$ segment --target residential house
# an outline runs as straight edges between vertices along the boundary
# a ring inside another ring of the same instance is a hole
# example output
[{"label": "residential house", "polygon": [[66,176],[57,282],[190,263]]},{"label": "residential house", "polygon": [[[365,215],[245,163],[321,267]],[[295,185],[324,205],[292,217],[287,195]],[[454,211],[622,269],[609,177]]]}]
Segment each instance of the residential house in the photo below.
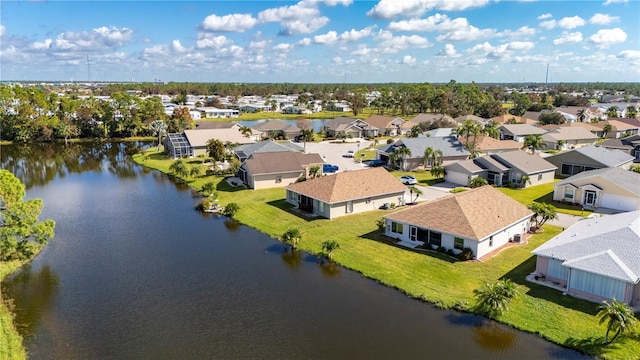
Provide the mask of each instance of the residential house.
[{"label": "residential house", "polygon": [[632,306],[640,306],[640,211],[629,212],[587,219],[578,222],[532,251],[536,258],[535,277],[544,284],[561,289],[561,291],[570,295],[596,302],[614,299]]},{"label": "residential house", "polygon": [[563,152],[544,158],[549,162],[557,166],[556,175],[563,175],[567,176],[574,175],[583,171],[609,167],[620,167],[628,170],[632,164],[634,157],[628,154],[618,150],[610,150],[602,147],[592,146],[583,147]]},{"label": "residential house", "polygon": [[489,136],[478,136],[476,139],[473,135],[469,139],[469,143],[471,144],[475,143],[475,149],[478,155],[482,156],[483,155],[498,153],[506,151],[513,151],[522,149],[522,144],[512,140],[501,140],[493,138]]},{"label": "residential house", "polygon": [[182,133],[169,133],[164,142],[165,150],[171,158],[195,157],[207,155],[207,142],[212,139],[217,139],[224,143],[245,144],[256,143],[252,138],[244,136],[236,128],[224,128],[220,129],[186,130]]},{"label": "residential house", "polygon": [[416,116],[410,120],[412,123],[417,124],[423,123],[443,125],[448,124],[445,126],[456,126],[457,122],[449,116],[444,114],[426,113],[421,113]]},{"label": "residential house", "polygon": [[338,117],[331,120],[324,125],[324,129],[328,137],[337,137],[342,135],[354,138],[370,138],[378,136],[379,130],[377,127],[371,125],[360,119],[356,119],[347,117]]},{"label": "residential house", "polygon": [[286,201],[292,204],[302,211],[313,215],[331,219],[341,216],[374,210],[386,204],[404,205],[405,201],[404,195],[408,188],[383,168],[371,168],[366,170],[347,171],[292,184],[287,187]]},{"label": "residential house", "polygon": [[296,144],[289,142],[276,142],[268,140],[264,140],[256,143],[251,144],[247,144],[238,146],[233,149],[234,155],[241,161],[245,160],[255,153],[266,152],[272,153],[281,152],[303,152],[303,148]]},{"label": "residential house", "polygon": [[297,136],[301,134],[301,129],[284,121],[275,119],[271,119],[255,124],[252,128],[259,131],[263,133],[263,138],[272,138],[293,139]]},{"label": "residential house", "polygon": [[490,185],[505,186],[512,184],[519,186],[525,187],[543,184],[553,182],[554,178],[555,166],[539,156],[530,154],[520,150],[497,153],[480,157],[462,162],[452,163],[445,166],[445,180],[452,183],[463,186],[468,186],[473,178],[479,176],[485,178]]},{"label": "residential house", "polygon": [[196,121],[195,124],[196,129],[200,130],[207,129],[226,129],[231,128],[240,129],[240,125],[236,122],[230,121],[208,121],[204,120],[202,121]]},{"label": "residential house", "polygon": [[[598,135],[602,137],[613,138],[620,138],[632,135],[640,134],[640,120],[636,119],[612,118],[607,119],[609,120],[598,122],[593,125],[599,128]],[[607,129],[607,124],[609,126]]]},{"label": "residential house", "polygon": [[393,143],[385,145],[377,150],[376,158],[384,161],[388,161],[391,154],[399,147],[404,147],[409,149],[410,155],[405,158],[402,167],[406,170],[414,170],[425,166],[425,160],[427,167],[431,167],[430,159],[425,159],[425,150],[429,147],[442,152],[442,157],[438,159],[444,165],[453,162],[467,159],[470,155],[469,151],[465,148],[455,136],[448,136],[446,137],[429,137],[407,138],[400,139]]},{"label": "residential house", "polygon": [[304,107],[298,106],[290,106],[283,108],[281,112],[284,114],[312,114],[311,110]]},{"label": "residential house", "polygon": [[494,122],[501,125],[503,124],[514,123],[514,124],[519,123],[525,123],[525,121],[519,116],[517,116],[509,114],[503,114],[491,118]]},{"label": "residential house", "polygon": [[420,136],[425,137],[439,137],[454,136],[455,128],[438,128],[430,130],[429,130],[422,133]]},{"label": "residential house", "polygon": [[528,135],[540,135],[545,134],[546,130],[527,124],[504,124],[500,126],[499,125],[498,129],[500,133],[500,140],[513,140],[522,143]]},{"label": "residential house", "polygon": [[463,249],[468,248],[473,252],[475,258],[480,258],[512,241],[520,241],[529,230],[533,212],[526,207],[491,186],[482,186],[414,206],[383,216],[386,222],[385,232],[387,236],[418,245],[429,244],[433,247],[449,249],[459,254]]},{"label": "residential house", "polygon": [[483,124],[487,123],[490,119],[486,119],[475,115],[469,114],[467,115],[462,115],[458,117],[454,118],[454,119],[457,123],[462,124],[466,122],[468,120],[478,123]]},{"label": "residential house", "polygon": [[203,113],[205,118],[237,118],[239,115],[239,110],[229,109],[221,109],[213,107],[203,107],[197,109]]},{"label": "residential house", "polygon": [[[611,150],[619,150],[632,155],[633,157],[635,154],[635,149],[633,145],[623,141],[622,139],[616,139],[612,138],[598,143],[595,145],[601,147]],[[640,137],[636,135],[639,139]]]},{"label": "residential house", "polygon": [[521,123],[527,124],[535,126],[539,123],[539,117],[541,113],[542,112],[536,111],[526,111],[521,117],[522,120]]},{"label": "residential house", "polygon": [[631,211],[640,210],[640,174],[627,170],[619,168],[603,168],[594,170],[584,171],[569,177],[555,184],[553,199],[559,201],[582,205],[587,208],[605,208],[620,211]]},{"label": "residential house", "polygon": [[585,146],[594,145],[598,139],[598,136],[583,127],[577,126],[558,126],[549,130],[542,135],[542,140],[545,145],[545,149],[553,149],[562,150],[579,148]]},{"label": "residential house", "polygon": [[255,152],[243,162],[237,174],[246,186],[253,189],[261,189],[279,187],[284,187],[296,182],[301,178],[307,178],[312,165],[320,167],[318,175],[322,175],[322,157],[318,154],[306,154],[298,152],[284,152]]},{"label": "residential house", "polygon": [[406,121],[401,118],[397,117],[378,115],[373,115],[363,121],[374,127],[378,129],[378,135],[393,136],[401,135],[405,135],[410,132],[415,123]]}]

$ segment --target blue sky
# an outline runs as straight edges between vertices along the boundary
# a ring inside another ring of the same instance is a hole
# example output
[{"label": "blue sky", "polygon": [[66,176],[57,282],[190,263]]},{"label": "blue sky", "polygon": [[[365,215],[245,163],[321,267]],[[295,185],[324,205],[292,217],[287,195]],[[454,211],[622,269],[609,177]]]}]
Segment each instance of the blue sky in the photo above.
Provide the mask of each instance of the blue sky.
[{"label": "blue sky", "polygon": [[4,1],[0,2],[0,80],[88,81],[132,81],[247,82],[373,83],[378,82],[447,82],[452,79],[461,82],[544,82],[547,63],[551,82],[640,82],[640,0],[525,1],[483,0],[307,0],[297,1]]}]

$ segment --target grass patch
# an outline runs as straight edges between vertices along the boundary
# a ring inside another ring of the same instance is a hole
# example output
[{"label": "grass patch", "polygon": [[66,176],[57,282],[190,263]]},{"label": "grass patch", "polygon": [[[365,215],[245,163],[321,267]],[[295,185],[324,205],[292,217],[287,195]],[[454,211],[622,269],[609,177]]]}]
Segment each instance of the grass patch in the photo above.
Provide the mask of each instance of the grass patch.
[{"label": "grass patch", "polygon": [[500,187],[498,189],[515,200],[526,206],[534,202],[551,204],[556,207],[558,212],[566,214],[585,217],[590,215],[593,211],[586,209],[582,210],[582,206],[578,205],[566,204],[559,202],[553,200],[554,184],[561,179],[555,179],[554,182],[550,183],[533,186],[526,188],[517,188],[513,189],[506,187]]},{"label": "grass patch", "polygon": [[[533,333],[559,344],[610,359],[634,359],[640,352],[640,340],[638,336],[625,336],[611,346],[598,345],[598,341],[604,337],[605,329],[595,316],[598,304],[564,296],[558,291],[526,282],[525,277],[535,269],[535,260],[530,251],[561,232],[559,227],[546,225],[544,232],[531,236],[527,244],[508,248],[498,255],[483,263],[475,261],[456,261],[435,252],[425,252],[411,251],[395,246],[377,231],[375,221],[388,212],[381,210],[341,217],[333,220],[302,217],[292,210],[292,206],[284,201],[285,190],[281,188],[260,190],[222,191],[228,187],[221,176],[184,180],[197,189],[206,181],[219,181],[219,198],[222,205],[232,201],[238,203],[240,209],[235,216],[237,220],[276,239],[289,228],[300,228],[302,239],[299,244],[300,249],[316,254],[320,252],[322,241],[335,240],[341,245],[334,255],[335,261],[344,267],[352,269],[383,284],[397,289],[412,297],[436,304],[440,307],[465,310],[465,304],[474,304],[473,290],[480,287],[483,283],[508,278],[517,283],[521,295],[513,302],[509,311],[501,317],[500,321],[525,331]],[[141,154],[136,154],[133,160],[166,172],[171,160],[161,160],[162,155],[147,153],[148,159],[143,163]],[[396,176],[411,174],[426,182],[432,179],[428,172],[392,172]],[[546,190],[539,190],[544,195]]]}]

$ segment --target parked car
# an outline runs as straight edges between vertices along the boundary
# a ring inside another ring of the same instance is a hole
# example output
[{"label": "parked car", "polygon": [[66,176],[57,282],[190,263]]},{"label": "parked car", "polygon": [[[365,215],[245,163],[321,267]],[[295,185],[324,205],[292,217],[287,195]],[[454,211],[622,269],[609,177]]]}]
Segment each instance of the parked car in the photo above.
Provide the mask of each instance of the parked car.
[{"label": "parked car", "polygon": [[333,173],[339,170],[339,167],[331,164],[323,164],[323,173]]},{"label": "parked car", "polygon": [[345,156],[345,157],[349,158],[353,158],[355,154],[356,153],[352,150],[349,150]]},{"label": "parked car", "polygon": [[407,175],[405,176],[401,176],[400,179],[403,184],[408,185],[415,185],[417,184],[417,180],[412,176]]},{"label": "parked car", "polygon": [[376,167],[383,166],[387,163],[383,160],[378,159],[375,159],[367,161],[364,163],[370,167]]}]

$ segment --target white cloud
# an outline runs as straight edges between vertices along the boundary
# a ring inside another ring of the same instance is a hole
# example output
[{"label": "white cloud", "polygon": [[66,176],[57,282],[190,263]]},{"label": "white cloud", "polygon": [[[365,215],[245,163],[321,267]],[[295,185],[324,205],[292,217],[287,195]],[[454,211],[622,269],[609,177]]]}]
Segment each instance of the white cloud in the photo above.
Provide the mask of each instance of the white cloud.
[{"label": "white cloud", "polygon": [[380,0],[372,9],[367,12],[367,15],[379,19],[391,19],[399,16],[404,17],[418,17],[433,9],[445,11],[458,11],[470,8],[486,6],[490,0],[458,0],[454,1],[448,0]]},{"label": "white cloud", "polygon": [[366,44],[362,44],[358,46],[359,47],[350,54],[360,56],[365,56],[370,54],[374,52],[374,49],[372,49],[368,48]]},{"label": "white cloud", "polygon": [[545,28],[549,30],[554,28],[556,25],[556,21],[552,19],[552,20],[543,21],[539,23],[539,26]]},{"label": "white cloud", "polygon": [[384,53],[396,53],[400,51],[404,50],[408,48],[428,48],[432,46],[428,39],[417,35],[412,35],[408,36],[404,35],[400,36],[389,36],[390,33],[384,32],[380,34],[376,38],[382,40],[377,47],[378,50]]},{"label": "white cloud", "polygon": [[4,35],[6,31],[6,27],[4,25],[0,25],[0,36],[3,36]]},{"label": "white cloud", "polygon": [[618,57],[622,59],[635,60],[640,60],[640,51],[636,50],[624,50],[623,52],[622,50],[618,56]]},{"label": "white cloud", "polygon": [[441,14],[435,14],[424,19],[414,19],[395,21],[389,24],[388,29],[394,31],[411,31],[409,32],[423,31],[428,32],[433,31],[437,31],[441,33],[437,38],[438,41],[472,41],[482,39],[486,39],[497,35],[495,29],[480,29],[474,26],[470,25],[466,18],[458,18],[450,19],[447,15]]},{"label": "white cloud", "polygon": [[312,39],[308,38],[304,38],[299,41],[298,40],[298,45],[303,46],[307,46],[311,44],[312,43]]},{"label": "white cloud", "polygon": [[539,20],[543,20],[548,18],[552,18],[553,16],[552,14],[548,13],[540,15],[536,18]]},{"label": "white cloud", "polygon": [[507,29],[497,34],[499,36],[513,38],[522,38],[530,36],[535,35],[536,31],[534,28],[531,28],[527,26],[523,26],[515,30],[513,30]]},{"label": "white cloud", "polygon": [[257,24],[257,19],[253,18],[250,14],[232,14],[221,16],[215,14],[211,14],[205,18],[201,25],[203,30],[222,32],[243,32],[252,28]]},{"label": "white cloud", "polygon": [[133,34],[133,30],[127,28],[107,27],[96,28],[89,32],[69,32],[61,33],[55,40],[47,39],[42,42],[33,42],[27,48],[38,51],[47,50],[51,51],[59,56],[64,56],[63,53],[74,51],[102,51],[119,48],[127,43],[131,40]]},{"label": "white cloud", "polygon": [[513,50],[520,51],[524,51],[532,49],[535,47],[535,44],[532,42],[515,41],[507,44],[508,45],[508,49]]},{"label": "white cloud", "polygon": [[563,32],[562,36],[558,38],[553,40],[553,44],[556,45],[560,45],[568,43],[578,43],[582,41],[583,40],[582,33],[580,32],[568,33],[570,32]]},{"label": "white cloud", "polygon": [[557,24],[561,28],[568,29],[572,29],[585,25],[585,20],[578,16],[574,16],[572,17],[564,17],[563,19],[559,20]]},{"label": "white cloud", "polygon": [[599,25],[607,25],[619,21],[619,17],[615,16],[611,16],[607,14],[603,14],[597,13],[590,18],[589,23]]},{"label": "white cloud", "polygon": [[274,50],[278,52],[287,52],[291,51],[294,47],[292,44],[284,43],[279,43],[273,47],[273,51]]},{"label": "white cloud", "polygon": [[535,45],[531,42],[513,42],[494,46],[487,42],[476,45],[465,51],[473,55],[472,64],[476,65],[485,63],[492,60],[504,62],[510,61],[514,52],[531,50]]},{"label": "white cloud", "polygon": [[408,65],[412,65],[416,63],[416,58],[409,55],[405,55],[403,58],[402,63]]},{"label": "white cloud", "polygon": [[317,35],[313,37],[313,42],[317,44],[333,45],[334,44],[338,41],[338,37],[337,32],[333,31],[329,31],[328,33],[321,35]]},{"label": "white cloud", "polygon": [[444,48],[438,54],[438,56],[454,57],[458,57],[460,56],[457,52],[453,44],[446,44]]},{"label": "white cloud", "polygon": [[339,35],[334,31],[330,31],[325,34],[313,36],[313,43],[320,44],[329,45],[333,45],[339,42],[345,43],[354,42],[359,40],[370,35],[374,27],[368,27],[361,30],[357,30],[353,29],[349,31],[346,31]]},{"label": "white cloud", "polygon": [[207,33],[200,33],[198,36],[195,47],[199,49],[207,49],[205,48],[214,49],[219,49],[232,43],[232,41],[225,37],[221,35],[215,36],[211,34]]},{"label": "white cloud", "polygon": [[332,63],[337,64],[342,64],[343,62],[342,58],[338,56],[337,56],[332,59]]},{"label": "white cloud", "polygon": [[188,50],[183,46],[182,45],[179,40],[173,40],[171,46],[172,50],[175,52],[184,52]]},{"label": "white cloud", "polygon": [[322,16],[318,8],[321,3],[330,6],[342,5],[347,6],[351,4],[352,0],[329,0],[325,1],[315,0],[303,0],[293,5],[267,9],[258,13],[258,18],[262,23],[277,22],[282,26],[281,35],[292,35],[313,33],[329,23],[329,18]]},{"label": "white cloud", "polygon": [[605,6],[616,3],[626,3],[629,1],[627,0],[607,0],[602,4]]},{"label": "white cloud", "polygon": [[627,35],[622,29],[618,28],[613,29],[604,29],[600,30],[595,34],[587,38],[587,42],[593,44],[599,48],[605,48],[617,43],[625,42]]}]

